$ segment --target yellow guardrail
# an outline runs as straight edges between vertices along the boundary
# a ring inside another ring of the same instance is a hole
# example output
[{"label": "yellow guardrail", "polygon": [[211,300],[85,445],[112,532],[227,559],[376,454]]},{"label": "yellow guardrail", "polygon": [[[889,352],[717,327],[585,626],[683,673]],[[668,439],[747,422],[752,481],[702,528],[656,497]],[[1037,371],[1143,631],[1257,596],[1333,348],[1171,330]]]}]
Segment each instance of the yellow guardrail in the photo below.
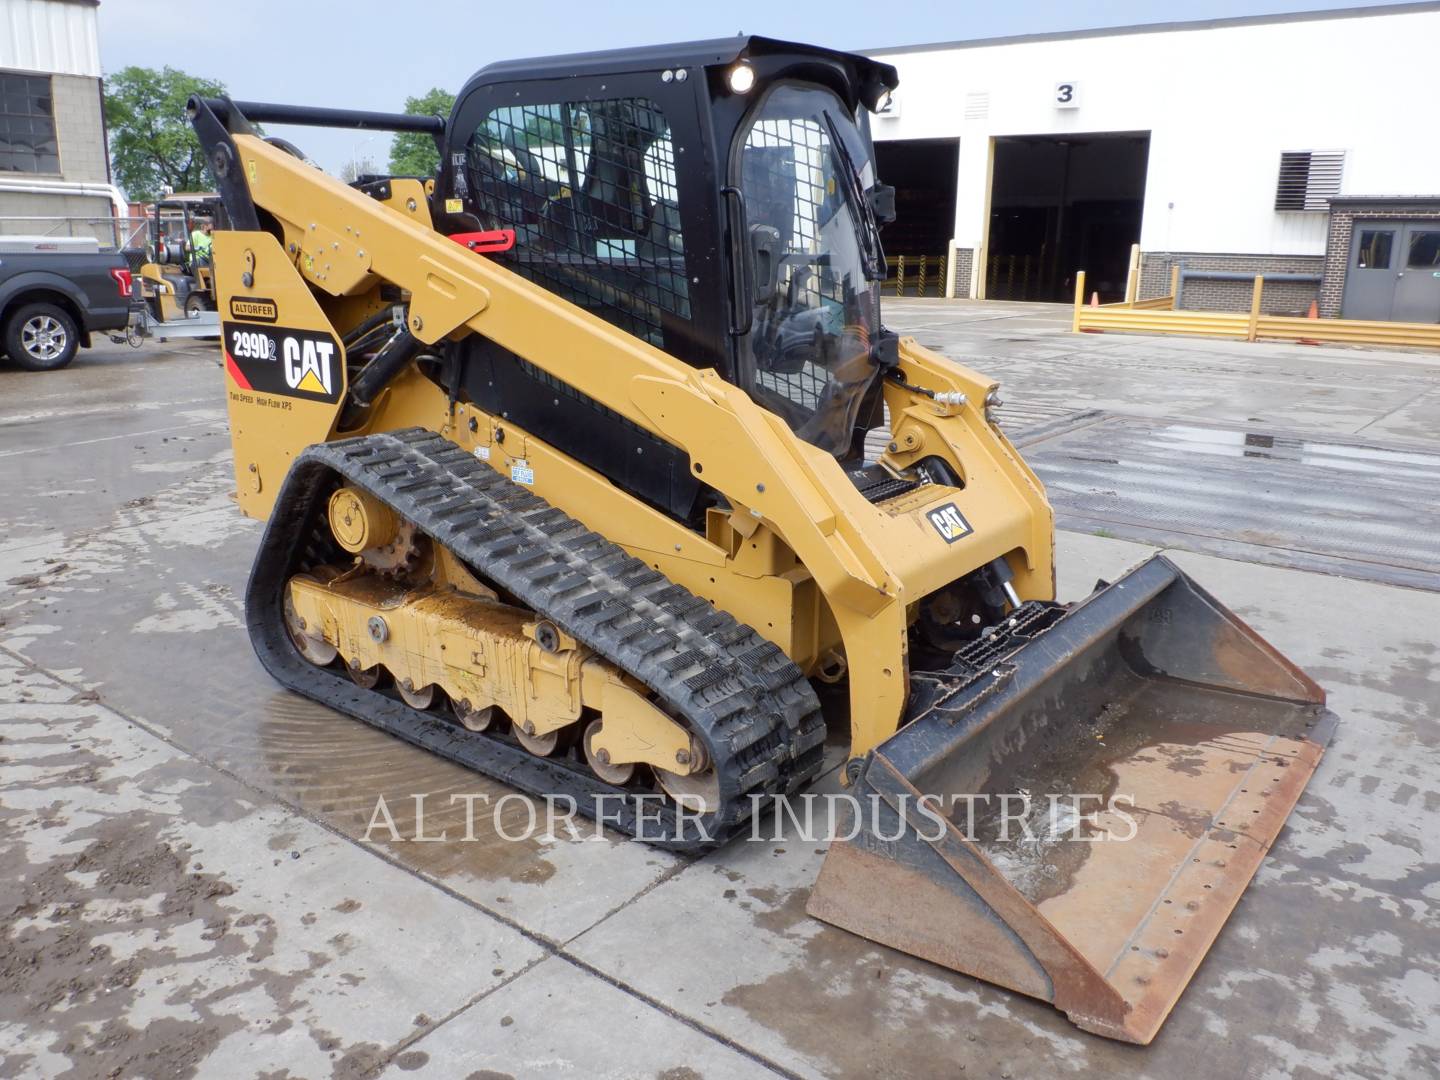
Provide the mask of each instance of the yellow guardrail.
[{"label": "yellow guardrail", "polygon": [[1300,339],[1342,343],[1395,345],[1440,348],[1440,324],[1428,324],[1338,319],[1312,319],[1288,316],[1260,316],[1256,330],[1257,337],[1293,340]]},{"label": "yellow guardrail", "polygon": [[1264,281],[1263,275],[1256,275],[1249,313],[1174,310],[1178,267],[1173,269],[1171,295],[1144,300],[1134,300],[1136,275],[1132,273],[1124,302],[1101,305],[1085,303],[1085,272],[1077,272],[1072,327],[1073,332],[1124,332],[1173,334],[1254,341],[1264,339],[1440,348],[1440,324],[1350,320],[1343,319],[1264,315],[1260,312]]},{"label": "yellow guardrail", "polygon": [[1133,310],[1173,310],[1175,296],[1170,295],[1142,300],[1138,300],[1128,304],[1122,305]]},{"label": "yellow guardrail", "polygon": [[946,295],[946,282],[951,271],[950,262],[952,254],[938,255],[895,255],[889,261],[893,272],[889,283],[895,296],[909,295],[923,297],[931,296],[942,297]]}]

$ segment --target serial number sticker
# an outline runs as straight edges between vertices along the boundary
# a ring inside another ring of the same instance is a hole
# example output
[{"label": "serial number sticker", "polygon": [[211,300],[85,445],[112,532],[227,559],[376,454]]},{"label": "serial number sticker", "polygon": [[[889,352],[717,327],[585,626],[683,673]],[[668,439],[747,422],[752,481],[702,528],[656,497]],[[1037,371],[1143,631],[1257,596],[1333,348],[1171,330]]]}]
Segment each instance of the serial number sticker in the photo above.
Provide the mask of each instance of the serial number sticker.
[{"label": "serial number sticker", "polygon": [[533,486],[535,478],[534,469],[524,461],[517,461],[512,463],[510,473],[512,482]]},{"label": "serial number sticker", "polygon": [[474,456],[480,460],[485,461],[490,461],[490,447],[486,445],[481,445],[474,448]]}]

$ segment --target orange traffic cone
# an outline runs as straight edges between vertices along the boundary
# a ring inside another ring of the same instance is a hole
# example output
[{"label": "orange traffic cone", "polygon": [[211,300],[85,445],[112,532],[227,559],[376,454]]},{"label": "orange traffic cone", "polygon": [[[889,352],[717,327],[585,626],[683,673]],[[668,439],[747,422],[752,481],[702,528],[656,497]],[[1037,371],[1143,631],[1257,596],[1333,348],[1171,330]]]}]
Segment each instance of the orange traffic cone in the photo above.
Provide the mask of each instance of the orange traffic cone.
[{"label": "orange traffic cone", "polygon": [[[1306,318],[1310,320],[1316,320],[1319,318],[1318,313],[1318,300],[1312,300],[1307,313]],[[1297,343],[1308,345],[1319,345],[1323,343],[1317,339],[1300,338]]]},{"label": "orange traffic cone", "polygon": [[1100,307],[1098,295],[1098,291],[1093,291],[1090,301],[1090,307]]}]

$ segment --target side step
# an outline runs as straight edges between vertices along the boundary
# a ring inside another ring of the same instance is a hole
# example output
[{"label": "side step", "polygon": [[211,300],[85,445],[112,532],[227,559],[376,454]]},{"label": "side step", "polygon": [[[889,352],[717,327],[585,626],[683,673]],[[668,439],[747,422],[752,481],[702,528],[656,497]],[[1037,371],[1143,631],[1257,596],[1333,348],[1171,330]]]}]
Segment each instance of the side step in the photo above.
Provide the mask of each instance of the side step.
[{"label": "side step", "polygon": [[865,820],[840,824],[840,836],[858,835],[832,844],[807,908],[810,914],[878,942],[1055,1004],[1083,1029],[1142,1045],[1153,1038],[1202,960],[1313,774],[1336,723],[1320,688],[1168,560],[1157,556],[1078,605],[1036,635],[1023,634],[984,678],[961,683],[953,698],[937,702],[871,753],[854,788]]}]

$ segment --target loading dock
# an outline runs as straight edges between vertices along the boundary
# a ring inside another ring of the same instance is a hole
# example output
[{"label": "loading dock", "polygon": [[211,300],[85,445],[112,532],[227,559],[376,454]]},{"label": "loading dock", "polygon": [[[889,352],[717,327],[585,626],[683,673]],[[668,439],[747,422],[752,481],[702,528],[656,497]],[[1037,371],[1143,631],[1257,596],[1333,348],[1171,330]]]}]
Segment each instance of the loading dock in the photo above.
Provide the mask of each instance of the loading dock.
[{"label": "loading dock", "polygon": [[949,249],[955,225],[956,193],[959,152],[959,139],[900,140],[876,143],[877,171],[883,181],[895,188],[897,218],[884,229],[883,242],[893,275],[897,259],[904,258],[907,264],[915,266],[919,257],[935,259],[940,267]]},{"label": "loading dock", "polygon": [[1083,268],[1103,301],[1123,298],[1131,246],[1139,241],[1149,152],[1149,133],[1091,133],[1069,136],[1003,136],[994,138],[988,238],[984,288],[986,298],[1037,301],[1063,301],[1072,295],[1076,271]]}]

